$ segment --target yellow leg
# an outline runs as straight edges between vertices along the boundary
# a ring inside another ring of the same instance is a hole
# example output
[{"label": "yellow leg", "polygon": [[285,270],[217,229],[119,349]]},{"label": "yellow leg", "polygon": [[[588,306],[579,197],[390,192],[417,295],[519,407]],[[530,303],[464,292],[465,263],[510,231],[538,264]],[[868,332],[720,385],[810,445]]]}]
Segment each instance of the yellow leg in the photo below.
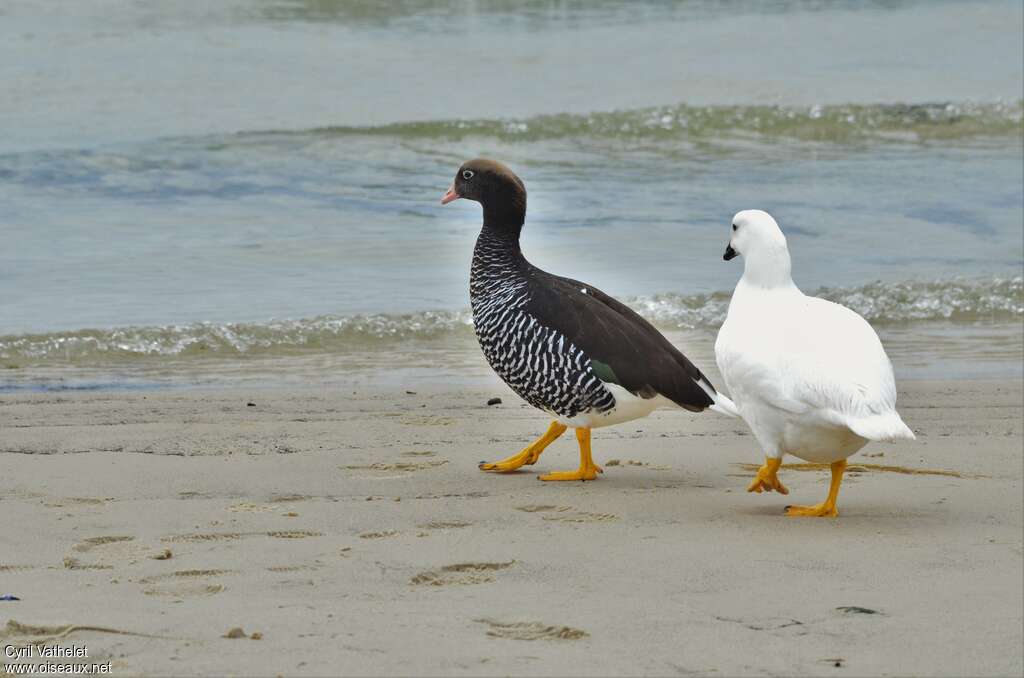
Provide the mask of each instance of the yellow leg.
[{"label": "yellow leg", "polygon": [[754,492],[758,493],[775,490],[784,495],[788,494],[788,490],[777,477],[777,473],[781,465],[781,458],[774,458],[766,457],[765,463],[759,470],[755,478],[748,487],[748,492]]},{"label": "yellow leg", "polygon": [[591,428],[576,428],[576,435],[580,452],[580,468],[575,471],[558,471],[539,476],[541,481],[592,480],[596,479],[598,473],[603,473],[603,469],[593,463],[591,452]]},{"label": "yellow leg", "polygon": [[847,465],[846,459],[831,464],[832,475],[829,492],[826,501],[814,506],[787,506],[785,515],[792,516],[837,517],[836,501],[843,475]]},{"label": "yellow leg", "polygon": [[552,421],[546,433],[518,453],[500,461],[494,462],[480,462],[478,469],[486,471],[509,472],[517,469],[524,465],[532,465],[537,461],[545,448],[564,433],[567,427],[557,421]]}]

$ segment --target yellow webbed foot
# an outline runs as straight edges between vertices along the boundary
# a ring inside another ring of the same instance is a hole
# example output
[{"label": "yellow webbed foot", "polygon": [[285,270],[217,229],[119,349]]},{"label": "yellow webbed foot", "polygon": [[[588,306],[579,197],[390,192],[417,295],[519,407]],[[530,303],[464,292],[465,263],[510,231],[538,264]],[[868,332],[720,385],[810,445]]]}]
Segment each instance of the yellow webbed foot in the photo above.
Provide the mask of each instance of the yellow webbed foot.
[{"label": "yellow webbed foot", "polygon": [[835,517],[839,515],[836,506],[836,502],[842,479],[847,464],[846,459],[831,463],[831,479],[829,492],[825,501],[820,504],[812,506],[786,506],[786,516],[819,517]]},{"label": "yellow webbed foot", "polygon": [[564,433],[568,427],[554,420],[550,425],[546,433],[518,453],[507,458],[496,462],[479,462],[478,468],[484,471],[507,472],[513,471],[524,465],[532,465],[537,461],[546,447]]},{"label": "yellow webbed foot", "polygon": [[546,481],[569,481],[576,480],[581,481],[594,480],[599,473],[603,473],[603,469],[594,463],[591,456],[590,437],[590,428],[577,428],[576,435],[580,450],[580,467],[575,471],[558,471],[539,476],[539,480]]},{"label": "yellow webbed foot", "polygon": [[834,504],[827,501],[820,504],[812,506],[801,506],[795,505],[786,507],[785,514],[791,517],[838,517],[838,512]]},{"label": "yellow webbed foot", "polygon": [[777,472],[781,465],[781,458],[766,458],[765,464],[761,466],[755,478],[748,487],[746,491],[759,493],[773,490],[785,495],[789,493],[788,489],[781,483],[777,476]]},{"label": "yellow webbed foot", "polygon": [[535,453],[528,447],[518,453],[500,461],[492,462],[480,462],[478,466],[480,470],[487,471],[506,472],[513,471],[525,465],[535,464],[540,455]]},{"label": "yellow webbed foot", "polygon": [[582,466],[575,471],[556,471],[546,474],[538,476],[538,479],[544,481],[556,481],[577,480],[581,481],[596,480],[598,473],[603,473],[603,469],[595,464],[591,464],[586,467]]}]

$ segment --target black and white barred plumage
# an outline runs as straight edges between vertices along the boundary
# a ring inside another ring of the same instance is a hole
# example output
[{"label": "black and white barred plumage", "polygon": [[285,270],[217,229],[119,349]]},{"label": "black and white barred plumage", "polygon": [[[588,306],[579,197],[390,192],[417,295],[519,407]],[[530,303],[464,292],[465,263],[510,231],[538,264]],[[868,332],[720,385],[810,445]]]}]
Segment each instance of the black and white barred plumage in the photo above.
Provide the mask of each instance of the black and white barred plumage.
[{"label": "black and white barred plumage", "polygon": [[614,395],[594,373],[591,361],[582,350],[563,334],[546,325],[531,312],[532,290],[527,261],[517,252],[512,252],[502,238],[484,232],[478,239],[474,252],[470,282],[470,294],[475,331],[484,355],[495,372],[519,395],[533,406],[565,418],[572,418],[585,411],[607,412],[615,406]]},{"label": "black and white barred plumage", "polygon": [[487,160],[474,160],[462,165],[443,203],[461,197],[481,202],[485,220],[474,251],[471,273],[470,294],[476,333],[486,359],[499,376],[527,402],[556,416],[559,420],[577,427],[601,426],[644,416],[660,404],[671,403],[697,412],[709,407],[733,415],[731,401],[717,393],[705,376],[676,348],[643,318],[621,303],[588,284],[546,273],[529,263],[521,253],[518,239],[525,219],[526,192],[521,180],[502,164]]}]

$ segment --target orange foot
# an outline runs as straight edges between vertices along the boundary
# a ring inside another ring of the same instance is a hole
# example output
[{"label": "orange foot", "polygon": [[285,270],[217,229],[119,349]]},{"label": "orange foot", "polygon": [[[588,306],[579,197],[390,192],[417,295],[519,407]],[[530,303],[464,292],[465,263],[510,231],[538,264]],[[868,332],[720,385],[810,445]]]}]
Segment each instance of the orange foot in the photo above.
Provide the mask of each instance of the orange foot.
[{"label": "orange foot", "polygon": [[838,512],[836,506],[837,497],[847,463],[844,459],[831,464],[831,471],[832,475],[829,492],[825,501],[817,505],[811,506],[786,506],[786,516],[802,517],[838,517]]},{"label": "orange foot", "polygon": [[518,453],[507,458],[496,462],[480,462],[478,468],[484,471],[507,472],[513,471],[524,465],[531,465],[537,462],[541,454],[548,445],[559,437],[566,430],[566,426],[556,421],[552,421],[546,433]]},{"label": "orange foot", "polygon": [[808,517],[838,517],[838,511],[835,505],[826,501],[817,505],[811,506],[801,506],[797,505],[787,506],[785,512],[786,516],[797,517],[801,516]]},{"label": "orange foot", "polygon": [[539,476],[539,480],[546,481],[570,481],[575,480],[584,481],[596,479],[599,473],[603,473],[603,469],[594,463],[592,459],[589,428],[577,428],[576,433],[580,451],[580,467],[575,471],[558,471]]},{"label": "orange foot", "polygon": [[513,471],[525,465],[531,465],[536,463],[540,456],[540,452],[535,450],[532,445],[518,453],[500,461],[492,462],[479,462],[478,468],[484,471],[507,472]]},{"label": "orange foot", "polygon": [[765,464],[760,467],[755,478],[748,487],[747,491],[759,493],[773,490],[785,495],[789,493],[788,489],[784,486],[778,478],[777,473],[781,465],[781,458],[766,458]]},{"label": "orange foot", "polygon": [[556,471],[546,474],[538,476],[538,479],[544,481],[566,481],[577,480],[581,481],[596,480],[598,473],[603,473],[603,469],[595,464],[591,464],[587,467],[582,466],[575,471]]}]

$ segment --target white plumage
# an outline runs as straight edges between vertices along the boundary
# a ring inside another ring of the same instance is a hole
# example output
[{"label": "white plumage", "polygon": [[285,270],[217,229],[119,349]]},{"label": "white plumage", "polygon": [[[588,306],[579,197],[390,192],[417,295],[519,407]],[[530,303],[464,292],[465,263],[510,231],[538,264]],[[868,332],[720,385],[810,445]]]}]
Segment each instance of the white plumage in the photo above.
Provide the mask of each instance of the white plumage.
[{"label": "white plumage", "polygon": [[678,407],[675,403],[661,395],[657,395],[651,398],[643,398],[635,395],[617,384],[602,382],[605,388],[611,392],[615,399],[615,405],[609,410],[602,412],[593,409],[582,412],[572,417],[563,416],[552,413],[556,420],[565,425],[574,428],[597,428],[619,424],[648,416],[656,409],[663,407]]},{"label": "white plumage", "polygon": [[[790,258],[785,237],[773,218],[761,210],[740,211],[733,219],[733,235],[725,257],[744,256],[744,271],[731,300],[727,318],[720,331],[715,346],[717,363],[737,408],[763,448],[767,460],[750,490],[786,490],[774,475],[784,454],[791,454],[807,461],[833,464],[835,494],[843,471],[835,466],[873,440],[914,439],[914,435],[895,410],[896,392],[892,366],[875,331],[860,315],[840,305],[803,294],[792,281]],[[797,515],[836,515],[832,493],[832,506],[811,507],[822,511],[789,511]]]}]

